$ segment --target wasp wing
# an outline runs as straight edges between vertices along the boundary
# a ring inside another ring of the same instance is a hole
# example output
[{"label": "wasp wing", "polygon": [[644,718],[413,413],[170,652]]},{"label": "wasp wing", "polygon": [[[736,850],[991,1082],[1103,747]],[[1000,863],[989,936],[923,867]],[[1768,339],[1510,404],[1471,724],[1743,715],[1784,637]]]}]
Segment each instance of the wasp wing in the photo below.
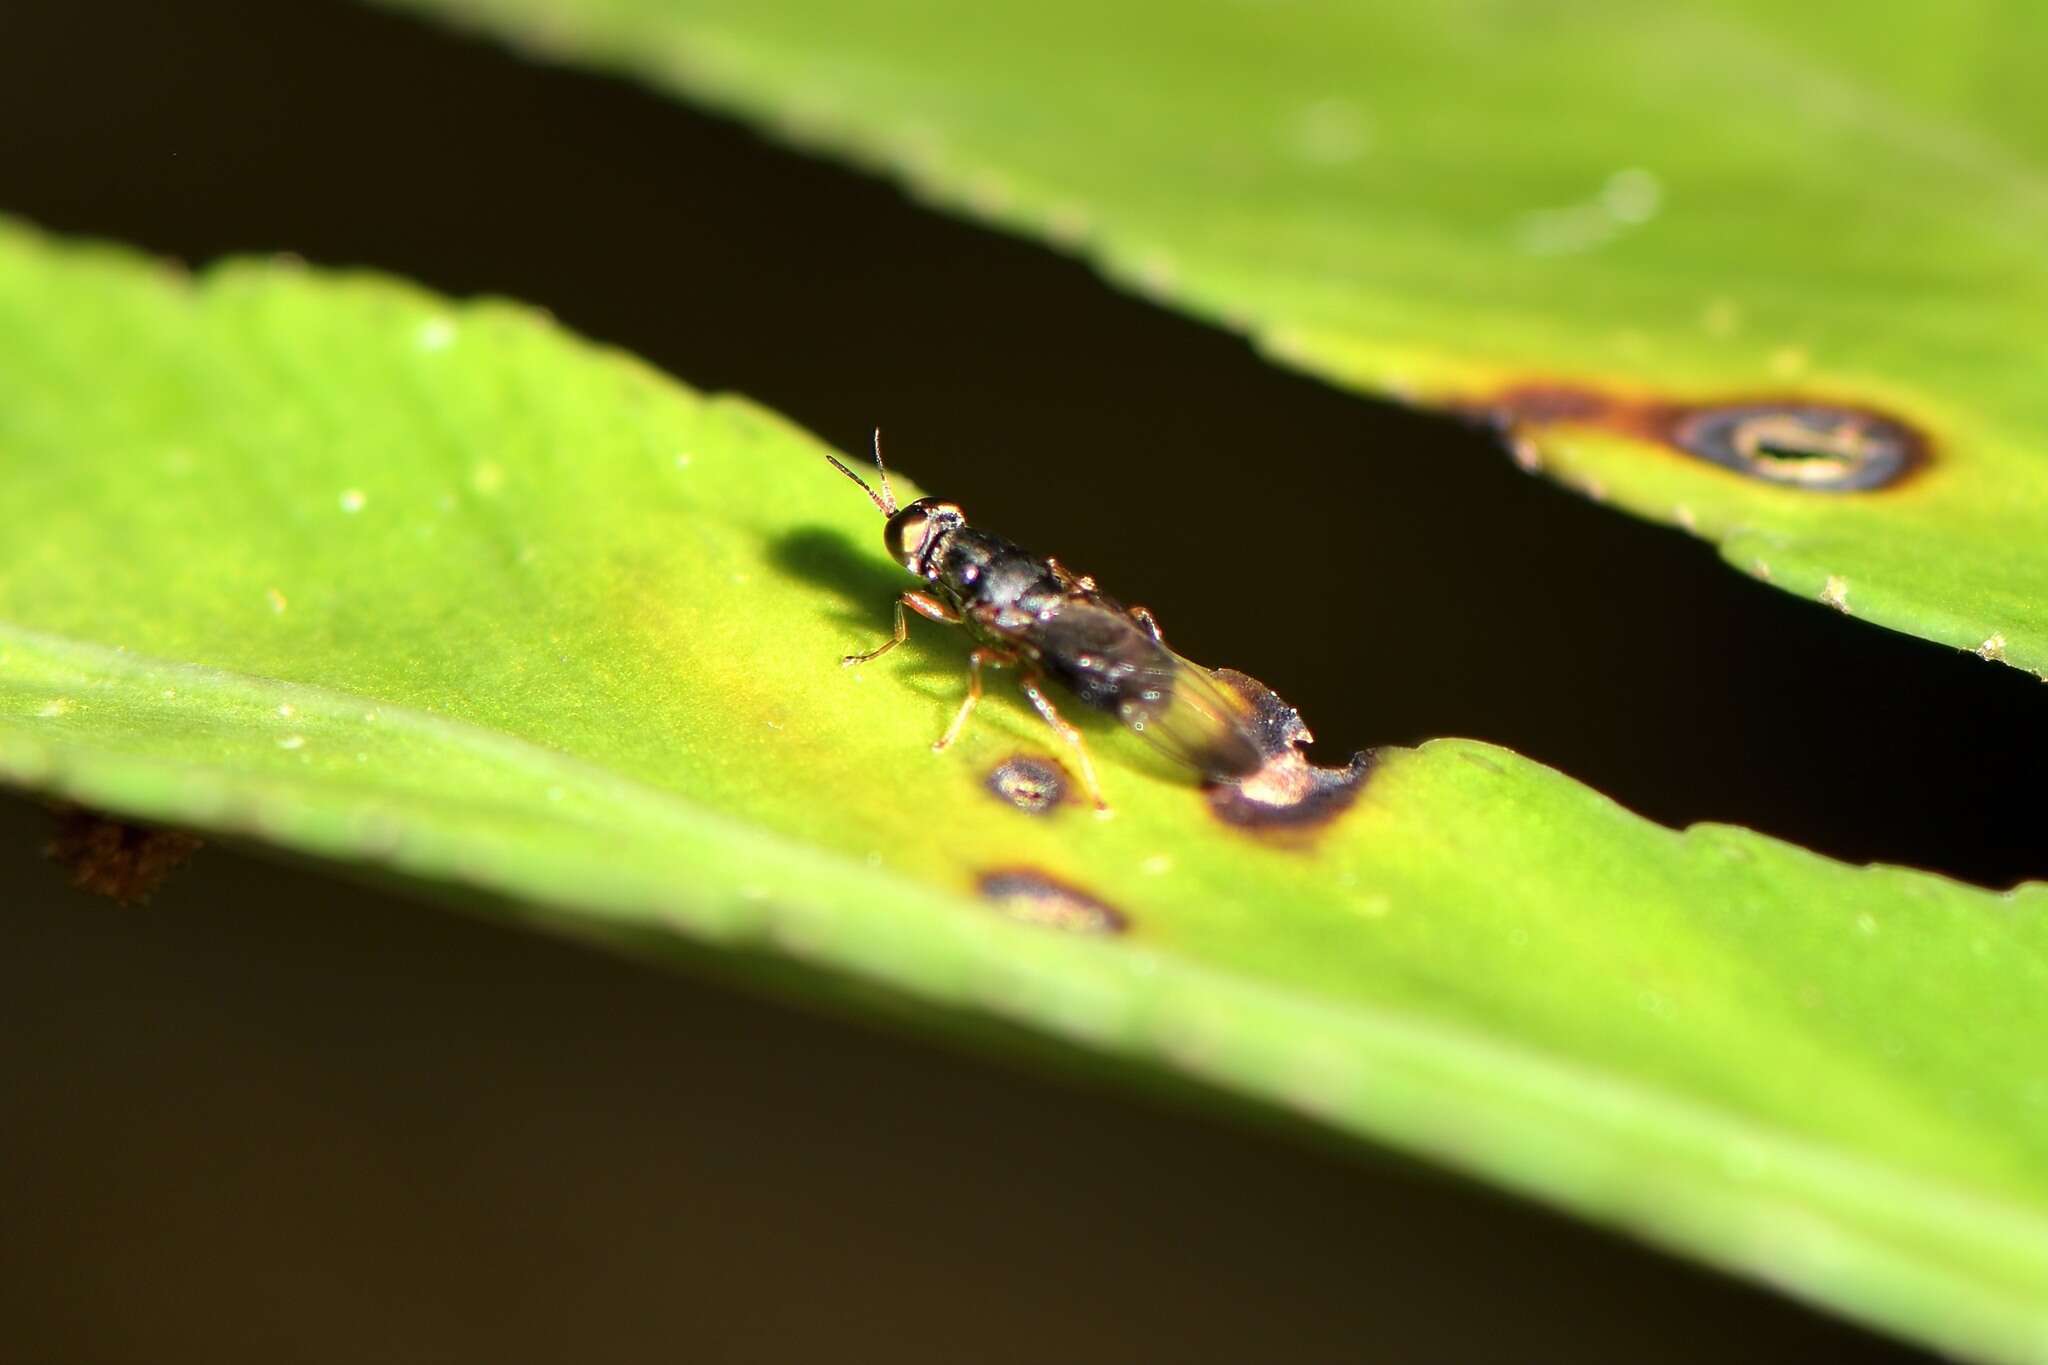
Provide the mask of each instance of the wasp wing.
[{"label": "wasp wing", "polygon": [[1124,724],[1170,758],[1201,771],[1207,778],[1234,781],[1258,772],[1266,758],[1251,728],[1251,719],[1244,705],[1199,665],[1162,649],[1173,661],[1170,683],[1163,697],[1153,697],[1149,688],[1142,697],[1119,704],[1118,717]]},{"label": "wasp wing", "polygon": [[1027,636],[1043,668],[1089,706],[1109,712],[1168,758],[1217,780],[1236,780],[1260,769],[1265,756],[1254,734],[1250,707],[1213,678],[1207,670],[1167,649],[1122,608],[1101,597],[1073,598],[1033,627]]}]

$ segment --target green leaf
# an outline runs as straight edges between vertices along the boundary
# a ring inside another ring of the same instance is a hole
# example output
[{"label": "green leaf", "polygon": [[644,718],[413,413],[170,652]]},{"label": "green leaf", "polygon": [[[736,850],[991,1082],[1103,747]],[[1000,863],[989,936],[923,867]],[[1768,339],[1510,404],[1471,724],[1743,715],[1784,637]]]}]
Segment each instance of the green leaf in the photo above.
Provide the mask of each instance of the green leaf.
[{"label": "green leaf", "polygon": [[[1477,0],[1422,6],[1196,0],[1105,7],[1082,0],[1020,0],[960,8],[930,0],[393,0],[510,34],[536,49],[626,69],[894,171],[930,196],[1089,254],[1120,280],[1251,335],[1273,355],[1346,385],[1502,419],[1521,457],[1589,495],[1715,540],[1728,562],[1810,600],[2048,675],[2048,429],[2040,319],[2048,308],[2048,123],[2025,64],[2048,44],[2048,11],[2010,4],[1791,6],[1748,0],[1649,6],[1606,0],[1569,6]],[[1766,482],[1683,453],[1702,443],[1686,412],[1761,401],[1829,404],[1821,441],[1768,421],[1737,433]],[[1815,491],[1834,442],[1857,439],[1873,415],[1898,422],[1927,457],[1899,482],[1873,492]]]},{"label": "green leaf", "polygon": [[[2048,1019],[2041,885],[1998,896],[1911,871],[1849,868],[1733,828],[1664,831],[1543,767],[1483,744],[1450,740],[1379,755],[1354,803],[1317,827],[1247,830],[1114,725],[1088,728],[1116,817],[1102,820],[1073,799],[1032,815],[997,797],[985,780],[1008,757],[1057,758],[1059,745],[1003,681],[951,753],[929,749],[963,693],[959,635],[920,621],[908,648],[851,670],[837,656],[880,639],[903,576],[881,551],[876,514],[806,436],[740,400],[703,397],[512,304],[455,305],[394,282],[243,262],[190,279],[115,251],[61,246],[0,226],[0,776],[99,807],[499,894],[541,923],[657,953],[684,941],[753,962],[766,950],[943,1019],[965,1010],[1192,1077],[1421,1154],[1956,1350],[2048,1359],[2048,1089],[2037,1062]],[[986,894],[1047,878],[1093,901]]]}]

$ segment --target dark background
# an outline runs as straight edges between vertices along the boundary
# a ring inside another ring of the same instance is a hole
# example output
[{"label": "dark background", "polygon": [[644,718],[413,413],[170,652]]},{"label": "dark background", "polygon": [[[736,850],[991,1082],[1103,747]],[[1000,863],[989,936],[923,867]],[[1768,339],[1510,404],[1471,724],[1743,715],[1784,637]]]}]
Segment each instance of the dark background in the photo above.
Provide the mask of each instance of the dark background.
[{"label": "dark background", "polygon": [[[0,805],[8,907],[0,927],[0,1358],[142,1360],[1022,1358],[1716,1358],[1883,1359],[1904,1353],[1759,1294],[1428,1173],[943,1053],[215,849],[140,913],[77,897],[36,857],[38,814]],[[199,262],[251,250],[389,270],[447,292],[517,295],[704,388],[742,390],[851,450],[882,424],[895,462],[994,527],[1154,606],[1184,653],[1256,673],[1304,710],[1329,756],[1446,733],[1485,737],[1547,761],[1664,823],[1733,820],[1845,858],[1913,863],[1993,886],[2048,872],[2034,796],[2048,741],[2039,681],[1797,601],[1723,568],[1704,545],[1595,507],[1516,471],[1484,434],[1276,371],[1239,341],[1114,292],[1075,262],[920,208],[888,185],[801,157],[629,85],[527,64],[486,44],[339,2],[11,4],[0,18],[0,211]],[[1282,565],[1261,557],[1279,523],[1298,547]]]}]

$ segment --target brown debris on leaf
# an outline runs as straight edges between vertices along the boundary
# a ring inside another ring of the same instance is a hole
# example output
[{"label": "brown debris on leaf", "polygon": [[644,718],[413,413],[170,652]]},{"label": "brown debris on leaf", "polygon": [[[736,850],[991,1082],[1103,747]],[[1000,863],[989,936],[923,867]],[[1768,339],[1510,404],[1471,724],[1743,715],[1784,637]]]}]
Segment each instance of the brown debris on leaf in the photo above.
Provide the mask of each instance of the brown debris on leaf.
[{"label": "brown debris on leaf", "polygon": [[98,811],[76,807],[55,807],[56,830],[45,846],[45,854],[68,870],[72,886],[129,905],[144,903],[163,881],[202,846],[203,840],[187,832],[126,823]]}]

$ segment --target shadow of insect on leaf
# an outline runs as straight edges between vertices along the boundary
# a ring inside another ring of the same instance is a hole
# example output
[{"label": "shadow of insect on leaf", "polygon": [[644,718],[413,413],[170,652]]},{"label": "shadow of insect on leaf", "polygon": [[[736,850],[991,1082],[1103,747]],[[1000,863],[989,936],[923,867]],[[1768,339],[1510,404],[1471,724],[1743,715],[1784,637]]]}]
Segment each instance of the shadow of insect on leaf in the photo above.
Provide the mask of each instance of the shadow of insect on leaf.
[{"label": "shadow of insect on leaf", "polygon": [[[812,585],[831,591],[839,600],[831,618],[852,632],[851,648],[887,632],[889,625],[887,606],[910,582],[899,568],[853,544],[843,533],[818,526],[798,528],[778,538],[769,546],[770,560],[777,568]],[[960,649],[936,656],[932,648],[948,638],[949,633],[936,628],[909,636],[909,644],[917,649],[910,671],[920,675],[965,675]]]},{"label": "shadow of insect on leaf", "polygon": [[902,588],[905,580],[900,570],[857,548],[843,533],[818,526],[797,528],[774,541],[770,547],[770,559],[778,568],[809,583],[831,591],[841,598],[837,619],[850,625],[874,625],[879,618],[874,603],[890,601]]}]

